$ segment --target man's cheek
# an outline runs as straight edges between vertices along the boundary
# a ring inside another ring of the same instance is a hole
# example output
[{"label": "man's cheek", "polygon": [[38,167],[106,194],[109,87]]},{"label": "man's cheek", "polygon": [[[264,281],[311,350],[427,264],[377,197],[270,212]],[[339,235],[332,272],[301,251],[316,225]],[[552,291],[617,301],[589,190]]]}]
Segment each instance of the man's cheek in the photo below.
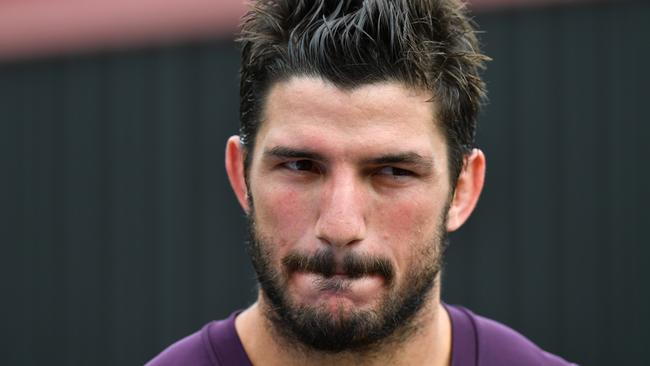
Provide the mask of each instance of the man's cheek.
[{"label": "man's cheek", "polygon": [[272,235],[277,243],[281,245],[289,245],[308,230],[310,221],[313,216],[313,201],[309,199],[304,192],[288,187],[268,187],[266,190],[262,191],[255,203],[258,227],[268,235]]},{"label": "man's cheek", "polygon": [[425,222],[429,219],[429,215],[423,212],[419,209],[419,205],[412,201],[402,201],[398,202],[392,202],[379,208],[376,212],[380,215],[381,226],[386,231],[394,235],[405,236],[412,236],[422,229]]}]

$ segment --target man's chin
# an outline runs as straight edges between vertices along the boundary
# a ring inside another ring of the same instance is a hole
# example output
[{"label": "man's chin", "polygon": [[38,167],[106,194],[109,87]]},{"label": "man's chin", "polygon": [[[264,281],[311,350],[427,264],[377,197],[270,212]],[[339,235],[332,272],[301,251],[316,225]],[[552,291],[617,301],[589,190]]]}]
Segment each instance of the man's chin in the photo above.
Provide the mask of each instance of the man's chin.
[{"label": "man's chin", "polygon": [[348,280],[334,276],[326,277],[306,274],[298,275],[294,274],[272,287],[272,282],[262,282],[262,295],[265,313],[280,337],[296,345],[302,345],[310,349],[328,353],[336,353],[350,351],[362,351],[367,352],[388,341],[400,341],[407,338],[411,331],[410,319],[419,309],[426,296],[428,286],[405,297],[397,295],[394,282],[386,287],[382,278],[361,277]]},{"label": "man's chin", "polygon": [[278,313],[270,319],[275,322],[275,330],[280,332],[284,339],[291,341],[294,348],[300,344],[310,349],[327,353],[336,353],[363,349],[383,337],[369,337],[377,323],[376,311],[363,310],[351,305],[346,299],[338,299],[314,305],[303,305],[299,304],[283,309],[284,316],[277,317]]}]

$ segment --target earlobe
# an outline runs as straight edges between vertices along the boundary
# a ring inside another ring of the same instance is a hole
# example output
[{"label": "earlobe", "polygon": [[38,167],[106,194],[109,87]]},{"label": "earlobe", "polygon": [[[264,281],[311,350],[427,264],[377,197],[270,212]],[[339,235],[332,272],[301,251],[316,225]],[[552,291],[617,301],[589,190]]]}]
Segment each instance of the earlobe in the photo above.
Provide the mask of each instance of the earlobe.
[{"label": "earlobe", "polygon": [[474,149],[470,155],[466,157],[466,161],[457,181],[456,187],[449,210],[447,220],[447,232],[456,231],[469,217],[476,205],[483,187],[485,174],[485,166],[486,164],[485,157],[482,151],[478,149]]},{"label": "earlobe", "polygon": [[240,140],[239,136],[235,135],[230,137],[227,142],[225,156],[225,162],[226,170],[230,184],[236,197],[244,211],[248,213],[248,195],[244,169],[244,150]]}]

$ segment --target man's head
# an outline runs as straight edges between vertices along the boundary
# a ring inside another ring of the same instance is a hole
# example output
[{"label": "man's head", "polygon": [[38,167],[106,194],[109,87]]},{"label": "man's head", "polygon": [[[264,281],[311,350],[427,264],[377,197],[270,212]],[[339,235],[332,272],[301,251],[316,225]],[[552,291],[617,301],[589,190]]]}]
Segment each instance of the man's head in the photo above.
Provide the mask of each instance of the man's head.
[{"label": "man's head", "polygon": [[322,77],[342,89],[350,89],[366,84],[383,81],[396,81],[410,87],[429,91],[439,108],[430,121],[439,123],[447,142],[449,156],[450,178],[455,181],[461,169],[464,155],[468,154],[474,146],[477,113],[485,95],[485,86],[479,75],[487,57],[480,53],[474,30],[459,1],[452,0],[282,0],[278,1],[259,1],[243,20],[240,40],[242,51],[240,78],[240,138],[247,152],[253,152],[257,132],[261,123],[266,97],[270,89],[276,82],[300,75]]},{"label": "man's head", "polygon": [[446,233],[461,226],[473,209],[483,184],[484,158],[480,151],[472,149],[476,115],[484,90],[477,72],[484,57],[478,53],[473,31],[455,2],[393,1],[261,1],[245,19],[242,35],[241,137],[230,138],[226,152],[227,172],[234,190],[251,223],[251,257],[261,285],[261,302],[278,333],[314,349],[337,352],[370,348],[378,343],[405,339],[416,326],[414,319],[436,296],[433,290],[440,269]]}]

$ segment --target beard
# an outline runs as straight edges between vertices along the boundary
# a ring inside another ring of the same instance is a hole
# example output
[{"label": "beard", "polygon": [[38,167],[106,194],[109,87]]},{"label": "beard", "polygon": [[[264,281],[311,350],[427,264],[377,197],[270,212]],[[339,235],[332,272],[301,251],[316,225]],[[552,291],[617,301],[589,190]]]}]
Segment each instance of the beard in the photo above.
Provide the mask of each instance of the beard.
[{"label": "beard", "polygon": [[[442,258],[448,242],[444,224],[448,207],[442,213],[437,230],[426,243],[407,243],[415,252],[412,257],[415,262],[411,264],[401,280],[397,284],[394,266],[389,259],[383,257],[351,252],[346,253],[338,267],[343,269],[346,280],[334,275],[337,265],[333,250],[329,246],[310,254],[296,251],[291,252],[281,259],[282,267],[276,269],[272,263],[274,244],[272,240],[258,232],[254,219],[254,213],[251,199],[249,218],[249,234],[248,249],[265,304],[264,314],[271,323],[274,332],[293,345],[312,350],[333,354],[347,351],[370,352],[384,345],[404,342],[417,328],[414,319],[430,297],[442,265]],[[288,286],[289,278],[296,270],[320,275],[316,285],[320,291],[345,291],[353,279],[369,275],[380,276],[383,280],[385,294],[379,298],[378,303],[370,309],[346,308],[340,306],[334,311],[323,306],[298,304],[289,295]]]}]

